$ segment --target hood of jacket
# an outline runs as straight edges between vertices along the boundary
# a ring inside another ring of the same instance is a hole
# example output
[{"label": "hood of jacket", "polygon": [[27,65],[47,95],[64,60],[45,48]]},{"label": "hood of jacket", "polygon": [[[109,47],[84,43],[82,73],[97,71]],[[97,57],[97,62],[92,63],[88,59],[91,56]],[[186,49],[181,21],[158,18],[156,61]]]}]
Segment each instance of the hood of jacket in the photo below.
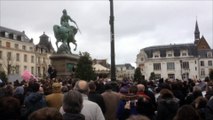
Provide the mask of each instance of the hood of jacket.
[{"label": "hood of jacket", "polygon": [[30,96],[27,96],[26,101],[30,102],[31,103],[35,103],[41,100],[42,98],[42,94],[41,93],[37,93],[33,92],[28,95]]}]

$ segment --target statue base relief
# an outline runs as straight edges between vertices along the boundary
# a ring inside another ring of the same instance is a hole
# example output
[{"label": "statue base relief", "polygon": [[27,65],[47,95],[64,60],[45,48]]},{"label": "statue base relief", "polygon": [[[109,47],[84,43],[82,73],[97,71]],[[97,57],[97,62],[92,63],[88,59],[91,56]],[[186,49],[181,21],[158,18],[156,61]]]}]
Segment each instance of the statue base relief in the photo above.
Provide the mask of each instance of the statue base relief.
[{"label": "statue base relief", "polygon": [[56,69],[57,73],[57,79],[63,79],[69,77],[73,77],[74,73],[74,69],[76,69],[76,66],[80,57],[78,56],[80,55],[72,54],[65,54],[67,53],[61,54],[56,54],[58,53],[51,55],[50,57],[51,61],[51,65]]}]

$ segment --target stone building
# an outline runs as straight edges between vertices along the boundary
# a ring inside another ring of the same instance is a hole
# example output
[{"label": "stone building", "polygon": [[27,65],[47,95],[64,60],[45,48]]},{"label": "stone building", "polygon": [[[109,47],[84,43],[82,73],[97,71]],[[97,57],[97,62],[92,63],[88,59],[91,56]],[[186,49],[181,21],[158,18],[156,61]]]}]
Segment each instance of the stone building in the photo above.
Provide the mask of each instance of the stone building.
[{"label": "stone building", "polygon": [[204,36],[200,37],[200,33],[197,21],[196,20],[194,35],[194,41],[193,43],[183,44],[177,44],[163,45],[147,47],[140,50],[139,54],[137,55],[136,62],[137,67],[140,67],[142,73],[145,77],[145,79],[149,79],[151,72],[154,72],[155,74],[156,79],[162,78],[167,79],[167,78],[174,79],[189,79],[187,78],[196,79],[203,79],[208,76],[210,68],[211,69],[213,69],[213,64],[212,66],[213,58],[213,49],[211,49],[209,45],[205,39]]},{"label": "stone building", "polygon": [[121,80],[125,79],[123,78],[130,79],[132,80],[134,76],[135,68],[130,64],[126,64],[128,63],[124,64],[120,64],[116,65],[116,79]]},{"label": "stone building", "polygon": [[3,71],[8,75],[15,74],[20,76],[23,72],[24,70],[28,70],[29,71],[36,76],[40,77],[44,77],[45,74],[44,74],[47,69],[47,68],[50,63],[49,58],[50,54],[54,52],[54,50],[52,46],[50,40],[49,42],[48,38],[49,37],[44,34],[40,37],[40,41],[36,46],[33,42],[33,39],[29,39],[27,35],[26,35],[24,31],[23,32],[4,27],[0,26],[0,70]]}]

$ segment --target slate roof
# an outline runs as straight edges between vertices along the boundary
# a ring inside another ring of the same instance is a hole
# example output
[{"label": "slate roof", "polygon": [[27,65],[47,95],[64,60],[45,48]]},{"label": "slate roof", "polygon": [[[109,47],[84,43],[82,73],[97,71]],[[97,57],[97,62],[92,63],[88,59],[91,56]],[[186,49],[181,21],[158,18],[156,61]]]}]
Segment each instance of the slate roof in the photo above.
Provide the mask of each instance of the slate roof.
[{"label": "slate roof", "polygon": [[23,40],[21,41],[26,42],[31,42],[33,41],[29,39],[24,32],[25,31],[22,32],[8,28],[1,26],[0,27],[0,32],[6,32],[10,34],[15,34],[17,36],[22,36],[23,38]]},{"label": "slate roof", "polygon": [[210,52],[213,54],[213,49],[209,50],[200,50],[198,51],[199,57],[203,58],[207,58],[207,53]]},{"label": "slate roof", "polygon": [[166,57],[166,52],[169,51],[174,51],[174,55],[175,57],[180,56],[180,51],[186,49],[184,50],[188,50],[188,55],[191,56],[197,56],[198,54],[197,48],[195,44],[191,43],[187,44],[173,44],[169,45],[155,46],[148,47],[144,48],[145,53],[147,54],[148,58],[152,58],[153,56],[153,52],[159,51],[160,53],[160,57]]}]

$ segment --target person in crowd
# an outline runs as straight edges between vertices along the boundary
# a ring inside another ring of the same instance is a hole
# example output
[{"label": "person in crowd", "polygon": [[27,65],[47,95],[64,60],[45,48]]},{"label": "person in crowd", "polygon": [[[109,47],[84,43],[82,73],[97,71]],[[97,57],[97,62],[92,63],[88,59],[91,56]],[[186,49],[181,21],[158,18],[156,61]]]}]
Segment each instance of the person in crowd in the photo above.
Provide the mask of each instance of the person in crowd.
[{"label": "person in crowd", "polygon": [[[105,120],[102,112],[100,107],[95,103],[89,100],[88,101],[88,97],[87,95],[89,91],[88,83],[87,82],[83,80],[80,80],[76,82],[74,87],[73,89],[80,92],[83,97],[83,107],[81,111],[81,115],[82,114],[85,116],[85,120]],[[63,109],[63,107],[60,108],[60,113],[63,114],[65,113]]]},{"label": "person in crowd", "polygon": [[63,119],[66,120],[85,120],[85,116],[80,113],[83,107],[83,99],[81,93],[78,93],[80,92],[73,90],[68,91],[70,92],[65,93],[63,101],[63,109],[65,113],[64,115],[63,113]]},{"label": "person in crowd", "polygon": [[186,105],[187,104],[191,104],[197,97],[202,96],[202,91],[200,87],[198,86],[194,86],[193,88],[193,92],[188,95],[185,100]]},{"label": "person in crowd", "polygon": [[53,107],[58,109],[59,110],[62,105],[63,95],[61,92],[61,84],[59,83],[53,83],[52,86],[52,94],[47,95],[46,98],[47,106],[49,107]]},{"label": "person in crowd", "polygon": [[116,113],[120,99],[120,97],[118,93],[113,91],[112,90],[112,86],[110,82],[109,82],[105,84],[105,92],[101,94],[103,96],[104,102],[106,106],[106,110],[104,114],[105,119],[108,120],[116,120],[116,118],[117,120]]},{"label": "person in crowd", "polygon": [[94,82],[92,81],[90,82],[89,82],[88,86],[89,84],[89,91],[88,98],[89,100],[94,102],[98,104],[104,114],[105,112],[105,104],[102,96],[96,92],[96,86]]},{"label": "person in crowd", "polygon": [[174,120],[201,120],[199,115],[195,109],[190,105],[184,105],[178,109],[177,113],[174,118]]},{"label": "person in crowd", "polygon": [[137,95],[139,96],[137,104],[138,104],[137,107],[137,109],[138,113],[139,113],[148,117],[152,120],[153,118],[154,120],[155,110],[155,104],[157,103],[152,103],[156,100],[151,101],[153,100],[145,93],[145,86],[142,84],[138,84],[137,86],[138,92],[137,90]]},{"label": "person in crowd", "polygon": [[207,99],[201,96],[197,98],[193,101],[192,106],[193,104],[193,106],[200,116],[202,120],[205,120],[205,111],[206,113],[205,109],[207,104]]},{"label": "person in crowd", "polygon": [[29,84],[28,88],[29,92],[29,95],[25,97],[24,101],[25,109],[26,107],[25,111],[21,111],[23,112],[22,114],[26,119],[28,116],[28,115],[37,110],[47,106],[46,104],[45,97],[43,96],[44,95],[38,92],[40,87],[40,84],[35,81],[30,81]]},{"label": "person in crowd", "polygon": [[158,103],[157,110],[157,120],[172,120],[176,113],[179,107],[179,102],[178,104],[179,100],[178,99],[174,97],[173,92],[168,89],[163,89],[160,91],[160,95],[157,102],[158,102],[157,105]]},{"label": "person in crowd", "polygon": [[118,108],[117,111],[117,116],[118,120],[127,120],[125,119],[129,118],[130,115],[137,115],[138,113],[136,109],[137,108],[137,104],[138,98],[136,94],[137,92],[137,87],[135,86],[131,86],[129,89],[129,93],[125,95],[122,96],[119,102]]},{"label": "person in crowd", "polygon": [[14,92],[13,97],[17,98],[20,102],[21,105],[23,105],[24,101],[24,87],[23,86],[20,86],[16,87],[16,88]]},{"label": "person in crowd", "polygon": [[206,106],[205,113],[205,120],[213,120],[213,95],[209,100]]},{"label": "person in crowd", "polygon": [[21,106],[19,100],[11,96],[7,97],[4,97],[0,99],[0,119],[3,120],[17,120],[21,119],[21,115],[20,110],[21,112]]},{"label": "person in crowd", "polygon": [[59,111],[55,108],[45,107],[40,109],[36,111],[35,111],[29,115],[28,120],[63,120],[63,118]]}]

